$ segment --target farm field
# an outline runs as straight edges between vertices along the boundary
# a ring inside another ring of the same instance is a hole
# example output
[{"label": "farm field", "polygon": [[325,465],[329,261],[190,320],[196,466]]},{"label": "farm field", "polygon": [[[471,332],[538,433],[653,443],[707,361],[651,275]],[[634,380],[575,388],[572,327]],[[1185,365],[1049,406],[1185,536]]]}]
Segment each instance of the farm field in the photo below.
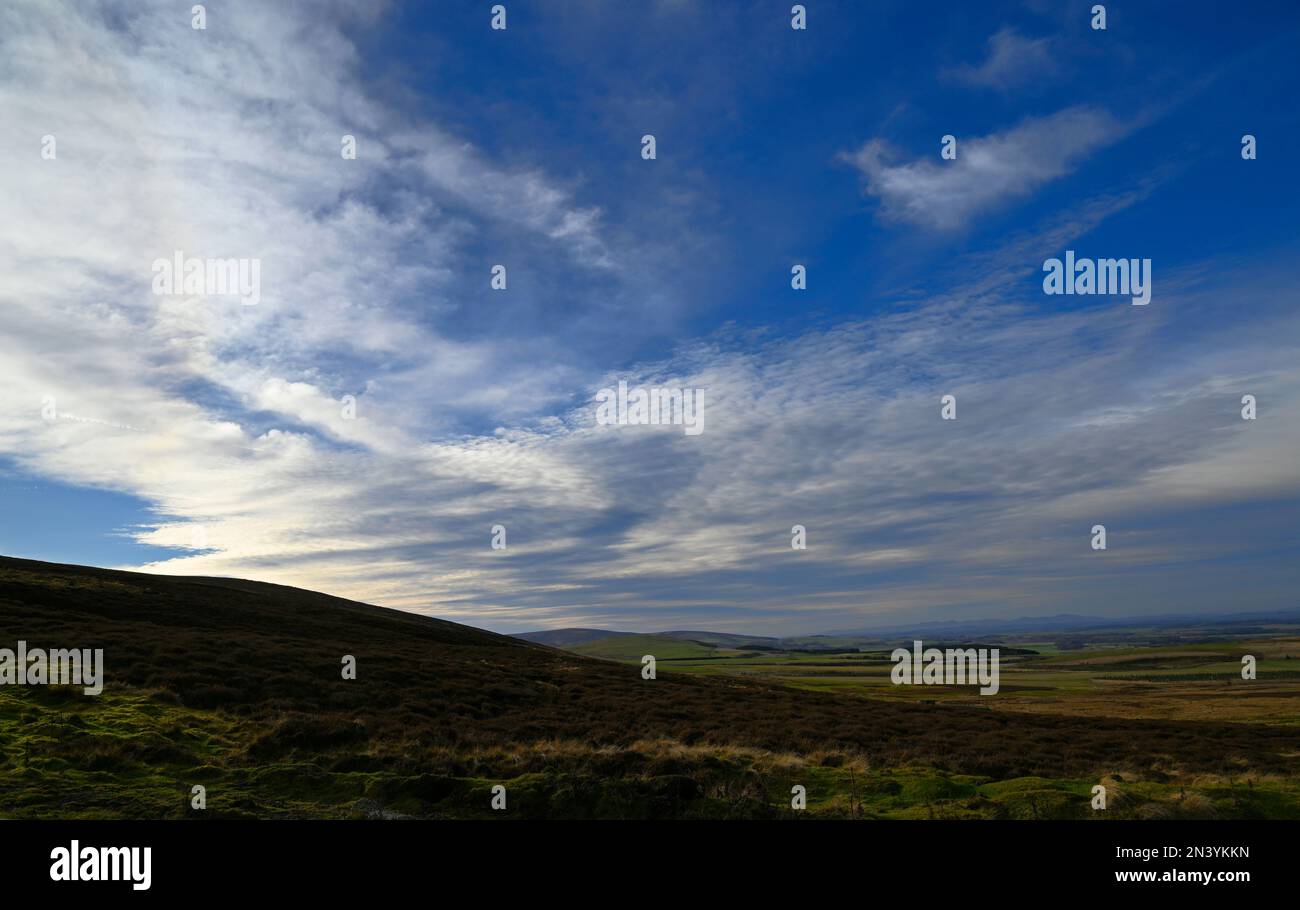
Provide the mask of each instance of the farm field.
[{"label": "farm field", "polygon": [[[939,686],[894,686],[890,678],[892,648],[906,643],[861,642],[862,651],[854,653],[819,653],[711,648],[699,643],[697,655],[684,653],[679,642],[647,635],[590,641],[579,649],[585,655],[638,662],[643,654],[654,654],[667,672],[738,676],[779,682],[800,689],[840,693],[881,700],[971,706],[989,710],[1060,715],[1220,721],[1300,726],[1300,629],[1279,628],[1271,633],[1210,642],[1147,645],[1113,642],[1059,650],[1054,642],[1018,639],[1003,643],[1000,692],[985,697],[967,688]],[[1241,679],[1242,655],[1256,657],[1256,680]],[[1128,635],[1136,643],[1153,634],[1138,629]],[[654,648],[664,641],[675,647],[660,653]],[[978,642],[979,646],[996,646],[998,642]]]}]

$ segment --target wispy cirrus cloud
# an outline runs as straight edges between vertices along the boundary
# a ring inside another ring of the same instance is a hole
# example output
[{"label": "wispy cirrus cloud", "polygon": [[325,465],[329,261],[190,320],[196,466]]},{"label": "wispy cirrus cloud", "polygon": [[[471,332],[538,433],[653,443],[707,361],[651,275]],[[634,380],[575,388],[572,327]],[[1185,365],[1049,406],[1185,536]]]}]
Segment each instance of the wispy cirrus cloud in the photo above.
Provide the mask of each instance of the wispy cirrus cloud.
[{"label": "wispy cirrus cloud", "polygon": [[[437,124],[395,113],[366,89],[348,33],[360,25],[345,5],[231,3],[209,11],[209,34],[197,36],[172,4],[39,4],[23,1],[0,10],[3,188],[0,453],[41,477],[128,493],[153,505],[156,521],[130,530],[140,541],[188,552],[144,565],[149,571],[256,577],[509,630],[563,624],[819,631],[886,615],[937,618],[964,610],[1138,612],[1155,604],[1207,609],[1239,594],[1235,580],[1250,576],[1250,606],[1283,605],[1295,590],[1295,568],[1262,559],[1259,541],[1295,542],[1299,387],[1294,277],[1252,268],[1220,272],[1203,288],[1162,270],[1151,308],[1097,304],[1056,312],[1036,293],[1037,262],[1142,196],[1144,188],[1086,199],[1061,219],[955,265],[944,289],[897,309],[772,336],[737,328],[681,340],[674,354],[628,365],[575,354],[585,338],[637,343],[681,301],[645,261],[656,232],[618,232],[576,184],[536,164],[507,166]],[[1126,130],[1102,110],[1076,108],[963,144],[958,162],[886,164],[883,147],[857,161],[890,216],[930,225],[967,221],[1055,178]],[[597,428],[588,399],[615,380],[705,389],[708,429],[692,438],[673,428]],[[265,269],[260,306],[150,293],[150,262],[179,248],[191,255],[259,256]],[[493,251],[513,248],[510,293],[484,293]],[[1087,530],[1097,520],[1111,528],[1112,550],[1092,553]],[[1243,390],[1260,397],[1260,421],[1237,416]],[[340,134],[358,135],[358,161],[339,159]],[[959,420],[939,420],[940,395],[957,395]],[[791,525],[807,526],[809,549],[790,550]],[[58,136],[58,160],[38,156],[44,133]],[[507,527],[508,549],[489,549],[491,525]],[[87,420],[45,418],[42,400]],[[343,416],[343,395],[356,396],[356,416]]]},{"label": "wispy cirrus cloud", "polygon": [[1051,181],[1070,173],[1084,158],[1126,136],[1133,127],[1100,108],[1071,107],[1048,116],[1028,119],[1005,131],[972,138],[958,137],[956,160],[940,160],[938,147],[927,157],[905,161],[882,139],[873,139],[842,157],[862,173],[866,193],[880,200],[883,218],[941,230],[954,230],[976,218],[1024,198]]},{"label": "wispy cirrus cloud", "polygon": [[1005,26],[988,38],[988,52],[986,58],[978,65],[962,64],[942,71],[945,77],[970,86],[1008,91],[1032,83],[1039,84],[1056,76],[1060,70],[1056,41],[1050,37],[1029,38],[1019,33],[1014,27]]}]

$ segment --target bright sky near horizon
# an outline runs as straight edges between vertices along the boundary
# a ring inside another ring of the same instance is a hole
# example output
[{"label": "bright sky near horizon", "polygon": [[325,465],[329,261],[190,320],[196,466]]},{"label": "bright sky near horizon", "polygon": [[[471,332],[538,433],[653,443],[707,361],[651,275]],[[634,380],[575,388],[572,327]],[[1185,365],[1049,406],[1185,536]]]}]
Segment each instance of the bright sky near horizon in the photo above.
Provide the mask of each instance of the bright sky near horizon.
[{"label": "bright sky near horizon", "polygon": [[[503,631],[570,626],[804,633],[906,621],[1078,613],[1106,616],[1295,608],[1300,570],[1300,180],[1297,176],[1300,5],[1110,2],[1105,30],[1091,28],[1093,3],[807,2],[807,29],[792,29],[789,2],[506,2],[507,28],[492,29],[491,3],[211,2],[197,30],[189,2],[15,0],[0,13],[0,554],[180,574],[227,575],[291,584]],[[704,390],[705,428],[597,425],[592,398],[617,383]],[[1070,250],[1080,257],[1151,260],[1151,298],[1044,294],[1043,263]],[[258,261],[261,299],[156,293],[154,263],[183,256]],[[941,419],[942,396],[955,396],[957,420]],[[791,548],[792,526],[807,528],[807,549]],[[506,289],[490,287],[495,264],[507,266]],[[806,266],[807,289],[791,288],[793,266]],[[1242,419],[1242,396],[1255,396],[1257,419]],[[493,525],[506,528],[506,548],[490,547]]]}]

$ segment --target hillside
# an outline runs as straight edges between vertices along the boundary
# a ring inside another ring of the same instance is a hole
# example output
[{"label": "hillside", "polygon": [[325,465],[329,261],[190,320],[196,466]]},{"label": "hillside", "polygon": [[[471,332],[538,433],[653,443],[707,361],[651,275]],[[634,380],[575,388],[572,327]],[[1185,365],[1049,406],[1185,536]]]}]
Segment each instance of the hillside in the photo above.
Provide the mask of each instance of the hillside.
[{"label": "hillside", "polygon": [[[1300,814],[1294,792],[1260,787],[1239,791],[1232,778],[1248,773],[1293,781],[1300,769],[1300,732],[1251,725],[1020,715],[801,691],[765,681],[675,673],[664,663],[655,681],[642,680],[639,666],[588,658],[457,624],[280,586],[224,579],[166,577],[0,558],[0,646],[104,648],[106,683],[99,697],[71,688],[0,686],[0,817],[178,817],[188,815],[191,786],[208,787],[208,816],[343,817],[359,815],[489,816],[489,790],[497,782],[508,786],[511,816],[787,816],[791,782],[808,786],[810,812],[896,817],[945,815],[1086,815],[1088,787],[1104,775],[1115,775],[1119,814],[1166,802],[1182,777],[1210,776],[1234,791],[1216,812],[1255,815]],[[357,657],[358,679],[341,679],[342,656]]]},{"label": "hillside", "polygon": [[515,634],[511,637],[560,648],[579,650],[584,646],[608,639],[637,637],[681,640],[720,648],[737,649],[754,646],[771,649],[785,648],[815,650],[881,644],[878,638],[851,638],[823,636],[804,636],[780,638],[709,631],[668,631],[647,633],[583,628],[564,628]]},{"label": "hillside", "polygon": [[633,635],[602,638],[572,646],[567,649],[581,655],[612,660],[640,662],[644,655],[652,655],[659,661],[668,661],[692,658],[709,657],[717,650],[712,645],[661,635]]}]

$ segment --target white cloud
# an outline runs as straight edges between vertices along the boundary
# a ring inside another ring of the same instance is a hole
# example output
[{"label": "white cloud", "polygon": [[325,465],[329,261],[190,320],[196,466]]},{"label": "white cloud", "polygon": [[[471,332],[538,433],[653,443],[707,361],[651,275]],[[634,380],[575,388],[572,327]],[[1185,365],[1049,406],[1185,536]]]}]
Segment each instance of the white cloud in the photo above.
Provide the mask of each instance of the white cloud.
[{"label": "white cloud", "polygon": [[1006,91],[1032,82],[1038,84],[1055,76],[1059,69],[1055,42],[1050,38],[1027,38],[1008,25],[988,38],[988,54],[985,60],[977,66],[965,64],[947,69],[944,74],[958,81],[980,88],[992,88]]},{"label": "white cloud", "polygon": [[1042,118],[1029,118],[1009,130],[980,137],[957,137],[957,159],[940,160],[938,138],[932,154],[903,164],[882,139],[872,139],[846,158],[864,175],[866,193],[880,199],[883,217],[942,230],[959,228],[979,216],[1023,198],[1053,180],[1070,173],[1086,156],[1121,139],[1131,128],[1101,109],[1073,107]]},{"label": "white cloud", "polygon": [[[5,286],[0,292],[0,453],[49,478],[131,493],[157,505],[159,527],[139,530],[144,542],[189,548],[200,526],[212,551],[149,565],[151,571],[255,577],[501,627],[576,621],[667,628],[700,619],[744,629],[842,627],[863,612],[1086,600],[1093,588],[1065,585],[1097,513],[1106,513],[1120,543],[1137,522],[1177,524],[1187,510],[1223,502],[1283,501],[1297,492],[1296,425],[1295,314],[1235,310],[1236,332],[1223,334],[1206,299],[1177,296],[1170,280],[1141,320],[1125,305],[1047,316],[1011,297],[1009,273],[1034,268],[1024,239],[945,297],[902,312],[763,344],[719,336],[615,378],[707,389],[707,432],[692,438],[670,428],[595,428],[589,406],[558,408],[611,382],[545,338],[446,331],[465,245],[501,221],[587,269],[625,262],[630,254],[603,236],[599,214],[539,171],[509,172],[428,124],[389,129],[396,117],[357,87],[354,53],[327,6],[300,32],[301,6],[223,3],[199,34],[175,6],[22,4],[0,10],[0,102]],[[963,145],[957,179],[927,163],[889,167],[870,155],[859,161],[889,209],[929,224],[945,198],[965,218],[1048,178],[1122,130],[1104,113],[1078,109]],[[149,265],[177,248],[196,255],[262,258],[263,304],[152,296]],[[1146,529],[1138,547],[1116,549],[1114,564],[1128,569],[1205,545]],[[1207,364],[1197,383],[1175,366],[1154,367],[1146,351],[1180,332]],[[1109,575],[1092,564],[1092,585],[1122,610],[1131,576]],[[1237,420],[1233,394],[1245,386],[1267,403],[1256,426]],[[1225,527],[1220,552],[1247,552],[1259,524]],[[338,158],[341,133],[363,133],[360,162]],[[1223,584],[1189,569],[1197,598],[1222,594]],[[959,421],[938,420],[939,395],[958,395]],[[809,527],[809,551],[788,549],[793,523]],[[469,411],[483,426],[452,432],[454,409]],[[488,548],[490,526],[507,525],[509,550]],[[39,159],[40,135],[58,136],[58,160]],[[1123,200],[1081,206],[1079,218],[1102,217]],[[356,421],[341,418],[342,395],[358,397]],[[648,310],[665,292],[648,281],[641,290]],[[1291,285],[1257,299],[1294,300]],[[46,395],[64,417],[42,419]]]}]

